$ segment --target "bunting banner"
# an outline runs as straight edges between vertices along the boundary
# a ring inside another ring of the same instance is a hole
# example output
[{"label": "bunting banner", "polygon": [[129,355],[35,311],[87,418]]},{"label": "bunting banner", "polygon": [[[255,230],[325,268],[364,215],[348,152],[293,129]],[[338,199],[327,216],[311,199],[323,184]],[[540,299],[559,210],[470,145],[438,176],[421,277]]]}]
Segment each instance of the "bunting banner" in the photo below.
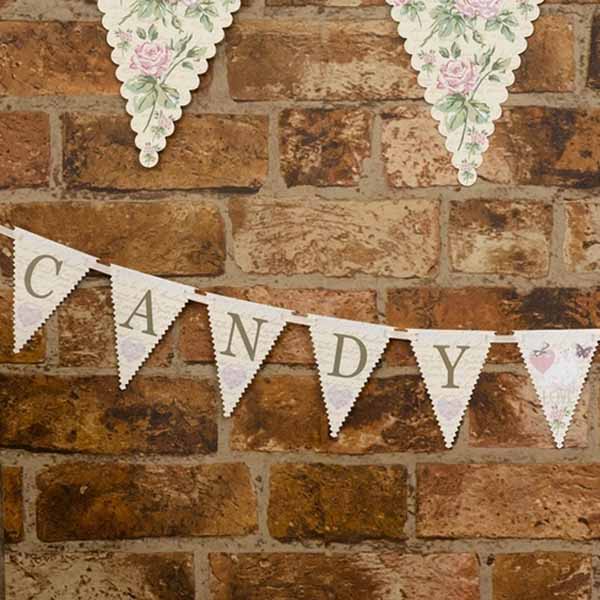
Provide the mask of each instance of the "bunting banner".
[{"label": "bunting banner", "polygon": [[14,337],[14,352],[20,352],[27,343],[61,303],[73,290],[96,262],[95,258],[16,227],[14,239],[14,307],[13,311]]},{"label": "bunting banner", "polygon": [[115,322],[116,344],[120,384],[121,389],[125,389],[137,371],[145,361],[187,303],[195,293],[194,288],[162,279],[118,266],[111,267],[111,287]]},{"label": "bunting banner", "polygon": [[308,315],[309,328],[319,373],[321,387],[326,408],[331,435],[337,437],[344,421],[350,412],[356,399],[382,355],[394,330],[390,327],[315,315]]},{"label": "bunting banner", "polygon": [[565,437],[571,422],[600,337],[600,330],[537,330],[514,332],[522,356],[532,380],[556,445],[559,449],[563,447]]},{"label": "bunting banner", "polygon": [[454,441],[478,378],[486,359],[494,333],[485,331],[455,330],[421,330],[409,329],[411,344],[432,403],[435,414],[443,434],[446,447],[451,448]]},{"label": "bunting banner", "polygon": [[286,324],[288,318],[292,316],[292,311],[212,294],[206,294],[210,326],[213,342],[219,382],[225,417],[231,415],[242,395],[255,376]]},{"label": "bunting banner", "polygon": [[14,238],[14,349],[18,352],[91,269],[110,276],[114,315],[115,339],[120,387],[125,388],[189,301],[207,305],[224,416],[230,417],[288,322],[309,327],[331,436],[336,437],[391,339],[409,340],[420,370],[447,448],[452,447],[491,343],[517,343],[530,375],[557,447],[562,448],[600,338],[600,329],[538,331],[517,331],[507,337],[490,331],[409,329],[405,332],[388,326],[315,315],[300,316],[290,310],[210,293],[201,295],[192,287],[115,265],[107,266],[99,263],[96,258],[21,229],[13,230],[0,226],[0,234]]}]

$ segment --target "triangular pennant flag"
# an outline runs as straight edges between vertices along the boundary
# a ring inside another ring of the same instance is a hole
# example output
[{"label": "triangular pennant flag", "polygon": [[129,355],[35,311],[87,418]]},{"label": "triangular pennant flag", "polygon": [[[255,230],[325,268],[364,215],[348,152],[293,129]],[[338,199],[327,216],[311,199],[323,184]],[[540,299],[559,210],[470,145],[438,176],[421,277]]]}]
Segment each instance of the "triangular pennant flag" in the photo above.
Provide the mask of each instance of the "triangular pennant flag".
[{"label": "triangular pennant flag", "polygon": [[115,322],[116,342],[120,387],[124,389],[164,335],[195,292],[194,288],[114,265],[111,265],[111,278],[112,298]]},{"label": "triangular pennant flag", "polygon": [[438,421],[443,435],[446,447],[451,448],[461,423],[465,411],[484,363],[494,335],[494,332],[463,330],[409,330],[412,346]]},{"label": "triangular pennant flag", "polygon": [[538,330],[536,331],[518,331],[514,334],[537,393],[557,448],[563,448],[564,440],[572,419],[600,337],[600,330]]},{"label": "triangular pennant flag", "polygon": [[431,111],[433,118],[439,122],[438,129],[446,139],[446,147],[452,154],[452,163],[458,170],[458,180],[464,185],[472,185],[477,177],[476,171],[488,146],[488,139],[494,131],[494,121],[501,116],[501,105],[508,97],[507,89],[515,80],[513,71],[521,65],[520,55],[527,47],[526,38],[533,33],[532,21],[538,17],[540,0],[386,0],[392,6],[391,17],[399,23],[398,32],[406,40],[405,49],[412,57],[411,64],[418,73],[418,82],[425,90],[425,100],[432,105]]},{"label": "triangular pennant flag", "polygon": [[336,438],[344,422],[351,410],[358,396],[379,360],[389,341],[394,329],[386,326],[314,315],[309,315],[309,326],[320,378],[321,387],[326,407],[331,435]]},{"label": "triangular pennant flag", "polygon": [[81,280],[96,262],[96,258],[44,238],[16,227],[14,233],[15,245],[14,290],[14,351],[19,352]]},{"label": "triangular pennant flag", "polygon": [[173,133],[176,121],[181,118],[182,108],[191,102],[191,91],[199,87],[199,76],[208,70],[207,60],[213,57],[216,50],[215,45],[224,38],[224,29],[231,25],[234,12],[240,8],[240,0],[98,0],[98,7],[104,14],[102,23],[108,32],[108,42],[113,49],[112,60],[118,67],[115,75],[122,83],[121,94],[127,101],[127,112],[132,116],[131,127],[137,134],[135,143],[140,152],[140,163],[147,168],[158,164],[158,153],[166,147],[166,138]]},{"label": "triangular pennant flag", "polygon": [[209,321],[213,343],[223,406],[225,416],[230,417],[244,392],[253,379],[281,333],[293,312],[289,310],[207,293]]}]

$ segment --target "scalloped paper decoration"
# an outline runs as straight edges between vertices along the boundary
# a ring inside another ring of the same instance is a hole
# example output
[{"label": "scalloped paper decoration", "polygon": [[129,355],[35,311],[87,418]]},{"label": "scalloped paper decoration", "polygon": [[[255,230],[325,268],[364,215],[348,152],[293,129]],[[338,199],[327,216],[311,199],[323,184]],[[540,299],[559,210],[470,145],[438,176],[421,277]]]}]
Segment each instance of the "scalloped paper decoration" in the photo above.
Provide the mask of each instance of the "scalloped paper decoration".
[{"label": "scalloped paper decoration", "polygon": [[411,345],[433,406],[434,412],[443,435],[446,447],[451,449],[481,370],[484,365],[494,334],[494,332],[466,330],[423,330],[409,329]]},{"label": "scalloped paper decoration", "polygon": [[281,333],[293,312],[289,310],[207,293],[209,321],[212,337],[224,413],[225,417],[230,417],[246,389],[250,384]]},{"label": "scalloped paper decoration", "polygon": [[99,9],[104,15],[102,22],[108,32],[107,39],[113,50],[111,56],[117,66],[116,76],[122,83],[121,94],[127,101],[127,111],[132,118],[131,125],[136,134],[135,143],[140,152],[140,163],[149,169],[158,163],[159,153],[166,147],[166,140],[174,131],[176,121],[181,118],[182,108],[191,102],[191,92],[199,86],[199,76],[208,70],[208,60],[215,55],[216,45],[224,38],[224,29],[230,26],[233,20],[232,14],[240,8],[240,0],[98,0]]},{"label": "scalloped paper decoration", "polygon": [[331,437],[337,437],[342,426],[357,398],[380,359],[394,331],[392,327],[316,315],[308,315],[309,327],[318,369],[322,393],[326,407]]},{"label": "scalloped paper decoration", "polygon": [[21,229],[15,227],[14,260],[14,297],[13,312],[14,334],[14,353],[20,352],[27,343],[77,285],[97,261],[94,257]]},{"label": "scalloped paper decoration", "polygon": [[194,288],[118,266],[111,265],[111,286],[114,315],[115,337],[120,386],[123,391],[138,370],[146,360],[195,292]]},{"label": "scalloped paper decoration", "polygon": [[425,99],[430,104],[432,117],[439,122],[438,129],[446,140],[446,147],[452,155],[452,163],[458,171],[458,179],[462,185],[471,185],[477,180],[477,169],[489,144],[488,139],[494,131],[494,122],[501,116],[501,106],[508,97],[507,89],[515,80],[513,71],[521,65],[520,55],[527,47],[526,38],[533,33],[532,21],[538,17],[540,0],[385,0],[392,6],[391,17],[399,23],[398,32],[406,40],[405,49],[412,57],[411,64],[418,73],[418,82],[425,90]]},{"label": "scalloped paper decoration", "polygon": [[514,333],[521,353],[539,398],[556,446],[562,448],[587,376],[600,336],[600,330],[539,330],[535,331],[518,331]]}]

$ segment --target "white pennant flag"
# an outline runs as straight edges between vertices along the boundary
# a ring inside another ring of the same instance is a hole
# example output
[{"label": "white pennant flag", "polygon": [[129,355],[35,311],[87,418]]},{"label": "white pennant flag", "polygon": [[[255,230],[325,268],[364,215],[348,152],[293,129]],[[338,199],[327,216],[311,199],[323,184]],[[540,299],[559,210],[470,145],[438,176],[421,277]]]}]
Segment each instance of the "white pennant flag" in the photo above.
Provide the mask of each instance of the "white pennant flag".
[{"label": "white pennant flag", "polygon": [[231,416],[242,395],[255,376],[286,324],[287,320],[293,313],[289,310],[221,296],[207,293],[209,319],[225,416]]},{"label": "white pennant flag", "polygon": [[44,238],[19,228],[15,228],[14,307],[14,351],[19,352],[51,315],[58,306],[70,293],[96,262],[96,258]]},{"label": "white pennant flag", "polygon": [[195,292],[194,288],[114,265],[111,265],[111,276],[112,297],[115,321],[116,345],[120,384],[121,389],[125,389],[132,378],[170,327],[175,319]]},{"label": "white pennant flag", "polygon": [[538,330],[536,331],[518,331],[514,334],[537,393],[557,447],[562,449],[566,434],[574,414],[597,345],[600,338],[600,330]]},{"label": "white pennant flag", "polygon": [[384,351],[394,330],[390,327],[315,315],[309,315],[309,326],[320,378],[321,386],[326,407],[331,435],[336,438],[342,426],[357,398]]},{"label": "white pennant flag", "polygon": [[411,344],[431,400],[435,414],[441,429],[447,449],[452,446],[476,383],[487,356],[494,333],[485,331],[457,330],[416,330],[410,329],[409,333],[411,337]]}]

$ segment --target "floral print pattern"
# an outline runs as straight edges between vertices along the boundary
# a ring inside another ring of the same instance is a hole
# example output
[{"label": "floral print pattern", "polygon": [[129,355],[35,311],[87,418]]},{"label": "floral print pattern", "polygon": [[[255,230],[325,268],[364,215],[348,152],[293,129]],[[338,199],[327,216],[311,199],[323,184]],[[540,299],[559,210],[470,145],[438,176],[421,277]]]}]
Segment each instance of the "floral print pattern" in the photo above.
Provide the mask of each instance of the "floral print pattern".
[{"label": "floral print pattern", "polygon": [[199,78],[208,68],[207,60],[214,56],[216,44],[222,40],[225,28],[232,23],[232,13],[239,9],[240,0],[99,0],[99,8],[104,14],[103,23],[108,32],[108,41],[113,48],[112,59],[118,65],[117,76],[122,83],[121,93],[127,101],[127,110],[132,118],[132,128],[137,134],[135,142],[140,152],[140,163],[146,167],[153,167],[159,162],[158,154],[166,145],[166,138],[173,133],[176,121],[181,117],[183,107],[191,102],[191,91],[199,86]]},{"label": "floral print pattern", "polygon": [[520,65],[520,55],[526,48],[526,39],[533,31],[532,21],[538,17],[540,0],[386,0],[392,6],[391,15],[399,24],[398,31],[406,41],[405,48],[412,56],[412,65],[419,73],[418,83],[426,89],[425,98],[432,106],[432,115],[439,123],[439,130],[446,139],[446,147],[452,154],[452,163],[458,170],[458,179],[462,185],[472,185],[477,179],[476,171],[488,146],[488,139],[494,131],[494,122],[501,115],[501,105],[508,97],[507,89],[514,81],[513,71]]}]

